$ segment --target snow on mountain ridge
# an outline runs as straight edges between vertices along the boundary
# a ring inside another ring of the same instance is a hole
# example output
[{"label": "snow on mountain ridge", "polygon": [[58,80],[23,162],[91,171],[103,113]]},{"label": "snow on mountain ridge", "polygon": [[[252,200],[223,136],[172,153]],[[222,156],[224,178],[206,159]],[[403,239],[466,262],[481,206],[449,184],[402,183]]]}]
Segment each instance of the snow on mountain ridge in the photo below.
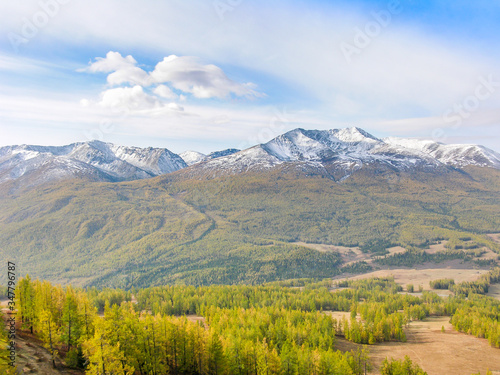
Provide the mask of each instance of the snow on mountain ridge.
[{"label": "snow on mountain ridge", "polygon": [[[135,147],[117,146],[99,141],[73,143],[66,146],[31,146],[27,145],[15,146],[8,146],[0,148],[0,182],[19,178],[25,175],[27,179],[30,175],[36,180],[40,182],[61,178],[75,176],[90,176],[94,179],[112,181],[140,179],[147,178],[166,173],[170,173],[186,167],[186,163],[177,155],[166,149],[152,148],[143,149]],[[45,176],[40,175],[40,170],[46,170]]]},{"label": "snow on mountain ridge", "polygon": [[206,172],[212,175],[232,173],[239,173],[243,170],[252,170],[263,169],[289,162],[301,163],[317,170],[318,168],[331,171],[339,171],[344,174],[343,180],[351,174],[366,165],[376,164],[400,170],[409,170],[413,168],[419,168],[435,170],[449,166],[462,167],[469,165],[484,166],[500,168],[500,155],[482,146],[454,145],[444,145],[431,141],[424,141],[412,139],[394,138],[379,139],[360,128],[353,128],[322,130],[306,130],[299,128],[280,135],[266,143],[227,157],[220,158],[215,161],[207,161],[199,165],[197,172],[202,174]]},{"label": "snow on mountain ridge", "polygon": [[356,143],[360,142],[377,143],[382,141],[372,135],[362,129],[355,127],[350,127],[352,128],[334,129],[328,131],[334,136],[341,141],[347,143]]},{"label": "snow on mountain ridge", "polygon": [[383,140],[390,145],[400,146],[421,152],[434,158],[443,164],[452,165],[459,167],[463,167],[468,165],[487,166],[491,166],[496,168],[500,168],[500,154],[483,146],[470,144],[444,144],[429,140],[410,139],[390,137]]},{"label": "snow on mountain ridge", "polygon": [[406,171],[416,168],[432,171],[442,170],[449,167],[460,168],[471,165],[500,169],[500,154],[483,146],[471,145],[446,145],[429,140],[424,140],[392,137],[379,139],[360,128],[353,127],[344,129],[314,130],[295,129],[276,137],[268,142],[242,151],[231,149],[214,152],[207,155],[194,151],[189,151],[177,155],[164,148],[143,148],[122,146],[96,141],[75,143],[67,146],[8,146],[0,148],[0,182],[32,176],[41,181],[67,177],[86,176],[98,181],[120,181],[147,178],[188,168],[185,176],[214,176],[264,170],[286,164],[288,168],[296,168],[309,172],[318,170],[340,182],[359,169],[367,167]]},{"label": "snow on mountain ridge", "polygon": [[205,160],[206,159],[206,155],[202,153],[195,151],[193,151],[189,150],[181,153],[179,155],[186,163],[189,167],[190,166]]},{"label": "snow on mountain ridge", "polygon": [[206,155],[202,153],[195,151],[187,151],[183,152],[179,155],[186,163],[189,166],[205,161],[221,157],[230,155],[240,151],[241,150],[229,148],[224,150],[212,152],[210,154]]}]

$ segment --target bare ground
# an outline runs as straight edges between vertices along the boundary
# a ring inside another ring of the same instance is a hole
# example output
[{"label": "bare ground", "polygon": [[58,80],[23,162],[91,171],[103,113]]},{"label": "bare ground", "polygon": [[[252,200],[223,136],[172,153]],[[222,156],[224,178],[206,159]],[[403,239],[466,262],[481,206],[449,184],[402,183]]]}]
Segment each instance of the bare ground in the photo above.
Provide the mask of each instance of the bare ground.
[{"label": "bare ground", "polygon": [[[481,339],[454,331],[452,326],[449,322],[449,317],[431,317],[423,321],[414,321],[405,331],[407,338],[407,343],[391,342],[368,346],[373,366],[371,374],[379,374],[380,366],[385,358],[403,359],[406,354],[430,375],[469,375],[480,372],[484,375],[489,368],[496,375],[500,375],[500,350],[491,347],[485,339]],[[343,351],[353,350],[361,346],[339,338],[338,337],[336,347]],[[446,332],[440,332],[443,325]]]},{"label": "bare ground", "polygon": [[487,296],[500,300],[500,284],[492,284],[489,288],[489,290],[487,294]]},{"label": "bare ground", "polygon": [[494,241],[498,243],[500,243],[500,233],[495,233],[491,234],[486,235],[491,238]]},{"label": "bare ground", "polygon": [[[82,371],[75,370],[67,368],[60,359],[56,359],[56,368],[54,369],[52,364],[50,352],[45,348],[40,340],[26,332],[21,332],[19,322],[17,322],[16,329],[16,366],[20,374],[58,375],[83,375]],[[7,300],[2,300],[0,303],[0,307],[5,314],[7,313]]]},{"label": "bare ground", "polygon": [[209,327],[207,323],[205,317],[197,315],[186,315],[187,320],[191,322],[199,324],[203,324],[204,327],[207,331]]},{"label": "bare ground", "polygon": [[[461,261],[450,261],[434,265],[428,268],[400,269],[385,269],[372,272],[347,278],[344,277],[334,278],[334,282],[347,279],[354,280],[365,279],[375,277],[383,278],[388,277],[394,277],[395,282],[404,287],[409,284],[413,284],[416,290],[418,290],[418,286],[422,285],[424,290],[431,290],[429,282],[433,280],[445,278],[450,278],[454,279],[456,283],[467,281],[474,281],[478,279],[480,275],[488,272],[488,270],[472,269],[459,268],[462,266]],[[445,291],[438,291],[441,293]]]},{"label": "bare ground", "polygon": [[[323,313],[330,316],[339,322],[342,322],[344,318],[348,320],[350,323],[351,319],[350,312],[334,311],[324,311]],[[362,320],[361,316],[359,313],[356,316],[356,320],[359,322],[363,321]]]},{"label": "bare ground", "polygon": [[425,251],[432,254],[437,253],[442,251],[446,251],[448,249],[444,246],[450,241],[441,241],[440,243],[432,245],[430,245],[428,249],[425,249]]},{"label": "bare ground", "polygon": [[[320,244],[316,244],[301,242],[295,242],[295,244],[313,249],[322,252],[336,252],[341,255],[344,265],[347,266],[357,262],[363,261],[372,265],[373,269],[384,270],[390,269],[391,267],[374,264],[373,261],[379,257],[364,253],[357,247],[348,247]],[[478,268],[473,262],[464,262],[460,260],[438,263],[429,263],[415,267],[417,269],[442,269],[446,268],[451,269],[455,268],[460,269],[465,269]],[[436,244],[430,245],[425,251],[432,254],[438,253],[447,250],[446,245],[449,241],[444,240]],[[497,261],[499,255],[487,247],[483,247],[484,254],[478,259],[485,260],[493,260]],[[388,256],[406,252],[407,250],[400,246],[388,248]],[[496,242],[500,243],[500,233],[496,234],[488,234],[489,237]],[[424,285],[424,289],[429,289],[428,283]],[[414,283],[418,281],[410,281],[407,283]],[[443,278],[444,276],[435,278]],[[454,281],[460,282],[458,279]]]},{"label": "bare ground", "polygon": [[372,258],[367,254],[360,251],[358,247],[349,247],[329,245],[320,244],[316,244],[301,242],[296,242],[293,244],[297,245],[310,248],[322,252],[335,252],[340,254],[345,265],[349,265],[356,262],[363,261],[370,263],[372,262]]}]

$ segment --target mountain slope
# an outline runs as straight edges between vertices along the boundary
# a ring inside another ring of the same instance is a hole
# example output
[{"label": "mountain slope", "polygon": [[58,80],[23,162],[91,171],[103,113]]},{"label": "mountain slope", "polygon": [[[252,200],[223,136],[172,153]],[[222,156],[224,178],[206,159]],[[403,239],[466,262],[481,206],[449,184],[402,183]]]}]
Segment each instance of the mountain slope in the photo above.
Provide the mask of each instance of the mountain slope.
[{"label": "mountain slope", "polygon": [[249,172],[210,179],[184,179],[186,169],[151,179],[117,183],[96,183],[63,181],[13,196],[0,193],[0,256],[17,262],[22,273],[58,282],[70,281],[83,285],[118,286],[126,287],[175,283],[203,284],[222,283],[255,283],[297,277],[326,277],[338,274],[342,265],[339,255],[334,252],[323,253],[292,244],[298,241],[324,244],[357,246],[379,240],[409,248],[422,246],[436,240],[470,238],[479,243],[495,246],[479,233],[500,233],[500,171],[491,168],[467,167],[462,171],[450,169],[441,174],[425,171],[400,172],[392,170],[362,169],[340,184],[319,174],[313,175],[283,165],[266,172]]}]

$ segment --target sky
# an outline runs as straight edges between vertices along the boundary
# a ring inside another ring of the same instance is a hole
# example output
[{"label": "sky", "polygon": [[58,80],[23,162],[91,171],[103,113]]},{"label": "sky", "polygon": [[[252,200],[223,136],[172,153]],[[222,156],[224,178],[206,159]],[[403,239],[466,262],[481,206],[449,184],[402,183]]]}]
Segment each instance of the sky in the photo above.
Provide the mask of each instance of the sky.
[{"label": "sky", "polygon": [[500,1],[350,0],[251,0],[1,0],[0,5],[0,146],[18,144],[61,145],[95,139],[122,145],[145,147],[164,147],[176,152],[195,150],[206,153],[231,147],[242,149],[267,141],[293,128],[330,129],[357,126],[380,138],[391,136],[430,139],[444,143],[481,144],[500,153]]}]

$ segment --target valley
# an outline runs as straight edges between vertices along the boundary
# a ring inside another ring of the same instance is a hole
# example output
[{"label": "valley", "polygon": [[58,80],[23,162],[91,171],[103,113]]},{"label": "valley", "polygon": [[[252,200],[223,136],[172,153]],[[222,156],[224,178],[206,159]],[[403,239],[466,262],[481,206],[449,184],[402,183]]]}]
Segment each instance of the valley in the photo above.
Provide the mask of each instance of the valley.
[{"label": "valley", "polygon": [[[22,334],[19,339],[20,363],[32,373],[51,373],[46,364],[53,356],[63,374],[78,373],[85,365],[90,373],[99,373],[103,365],[120,373],[251,374],[363,374],[365,364],[371,374],[388,373],[386,368],[406,360],[416,374],[470,374],[500,369],[497,352],[500,338],[498,329],[500,242],[500,155],[480,146],[443,145],[432,142],[375,137],[356,127],[326,131],[292,130],[264,144],[241,150],[232,149],[206,154],[191,152],[182,154],[186,160],[165,149],[126,148],[100,142],[80,143],[62,147],[15,146],[0,149],[0,255],[15,264],[21,278],[16,294]],[[6,275],[0,273],[0,284],[7,283]],[[35,336],[26,333],[33,327]]]},{"label": "valley", "polygon": [[[181,371],[188,362],[200,368],[202,373],[210,373],[212,366],[218,366],[221,373],[232,374],[240,370],[258,373],[256,369],[266,363],[273,373],[286,373],[289,366],[299,372],[316,366],[321,374],[326,361],[344,374],[364,374],[365,365],[369,374],[381,374],[386,360],[404,360],[408,355],[414,365],[431,375],[446,373],[470,375],[491,370],[493,375],[500,371],[499,337],[493,326],[486,332],[466,334],[457,319],[468,306],[474,306],[476,313],[482,309],[484,303],[492,305],[484,310],[488,314],[497,314],[500,302],[469,294],[469,302],[454,293],[441,297],[440,290],[426,290],[422,293],[402,293],[405,283],[417,274],[408,273],[405,280],[401,270],[395,270],[396,277],[392,278],[379,273],[345,280],[325,280],[318,282],[302,279],[255,286],[214,286],[197,288],[185,286],[136,289],[134,293],[118,290],[85,290],[50,285],[46,282],[22,280],[19,286],[18,310],[25,318],[18,328],[26,330],[17,338],[19,364],[25,373],[44,374],[81,374],[78,370],[69,368],[63,363],[75,365],[77,359],[66,348],[71,343],[81,342],[86,358],[90,358],[89,371],[116,366],[119,357],[126,368],[165,368],[161,351],[153,351],[148,331],[157,332],[156,344],[173,354],[178,349],[178,363],[172,361],[168,366]],[[500,285],[500,267],[489,273],[457,270],[456,284],[470,287],[488,276],[493,286]],[[53,315],[53,328],[44,324],[45,309],[60,309],[62,315]],[[419,282],[449,275],[424,269]],[[95,351],[103,341],[105,346],[112,348],[118,342],[112,351]],[[24,302],[31,293],[35,303],[31,308]],[[34,325],[35,337],[26,332],[30,325]],[[57,370],[51,369],[51,359],[55,355]],[[44,301],[43,292],[49,292],[54,297]],[[49,342],[60,349],[52,354]],[[348,288],[331,288],[346,283]],[[353,311],[358,312],[353,322]],[[261,362],[265,358],[273,362]]]}]

